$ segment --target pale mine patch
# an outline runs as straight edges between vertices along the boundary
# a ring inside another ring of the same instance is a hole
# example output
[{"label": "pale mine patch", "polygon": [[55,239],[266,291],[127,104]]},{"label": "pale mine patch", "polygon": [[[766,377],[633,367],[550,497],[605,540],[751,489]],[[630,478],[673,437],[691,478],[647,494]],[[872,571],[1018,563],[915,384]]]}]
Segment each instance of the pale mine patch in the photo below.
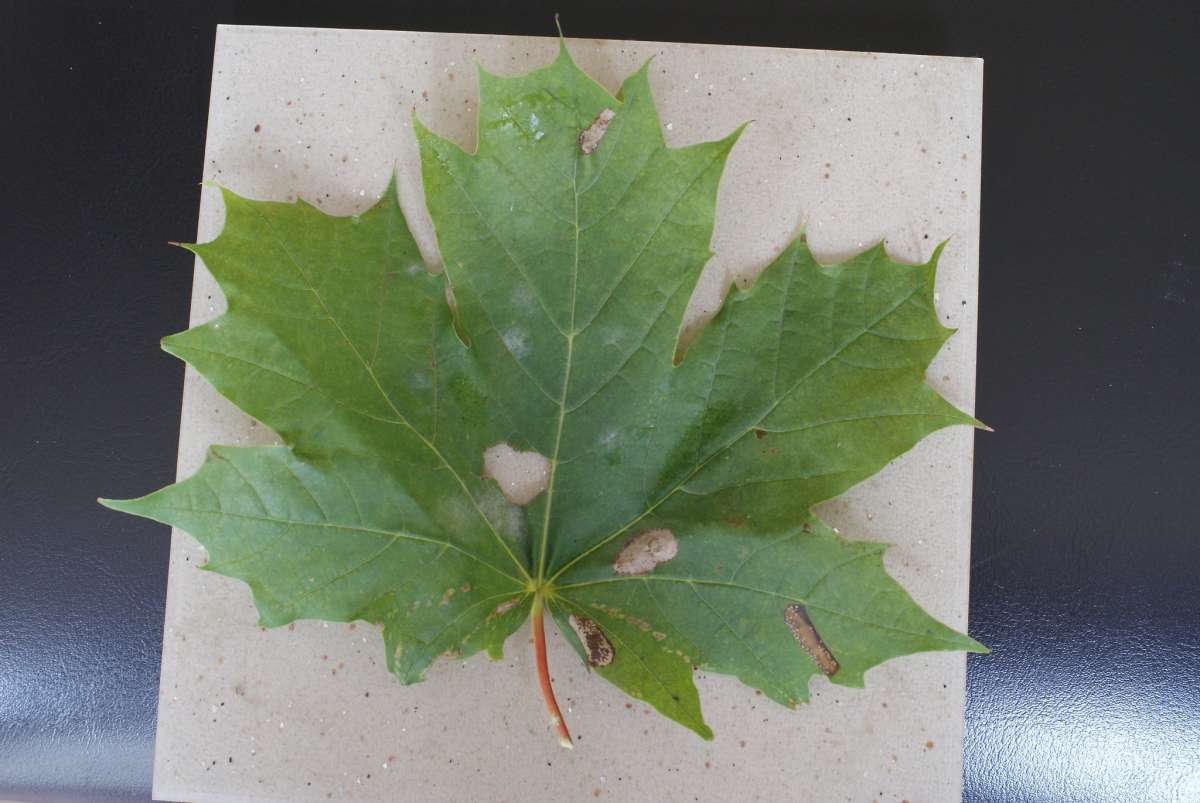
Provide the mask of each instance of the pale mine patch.
[{"label": "pale mine patch", "polygon": [[518,452],[506,443],[499,443],[484,451],[484,477],[494,479],[508,501],[516,505],[525,506],[546,489],[549,477],[549,460],[538,452]]},{"label": "pale mine patch", "polygon": [[487,618],[489,620],[499,617],[516,607],[520,602],[520,597],[514,597],[499,604],[490,613]]},{"label": "pale mine patch", "polygon": [[675,557],[678,551],[678,544],[671,530],[667,529],[658,529],[640,533],[628,541],[622,549],[614,562],[614,570],[620,575],[641,575],[653,570],[658,564],[668,561]]},{"label": "pale mine patch", "polygon": [[615,657],[614,648],[597,623],[593,620],[571,614],[568,620],[570,625],[575,632],[586,652],[588,665],[594,667],[603,667],[611,664]]},{"label": "pale mine patch", "polygon": [[612,109],[606,108],[599,112],[590,125],[582,131],[578,139],[581,152],[585,155],[590,155],[598,148],[610,122],[615,118],[615,113]]}]

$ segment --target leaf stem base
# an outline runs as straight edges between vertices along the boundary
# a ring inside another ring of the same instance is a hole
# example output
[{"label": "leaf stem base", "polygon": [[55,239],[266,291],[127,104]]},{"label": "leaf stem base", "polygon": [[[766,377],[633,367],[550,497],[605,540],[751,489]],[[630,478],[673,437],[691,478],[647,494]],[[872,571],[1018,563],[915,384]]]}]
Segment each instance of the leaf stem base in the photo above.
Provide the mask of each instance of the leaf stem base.
[{"label": "leaf stem base", "polygon": [[550,717],[550,723],[558,736],[561,746],[567,749],[573,749],[573,742],[555,696],[548,667],[543,610],[543,602],[541,594],[537,594],[534,599],[531,614],[534,639],[536,664],[540,688]]}]

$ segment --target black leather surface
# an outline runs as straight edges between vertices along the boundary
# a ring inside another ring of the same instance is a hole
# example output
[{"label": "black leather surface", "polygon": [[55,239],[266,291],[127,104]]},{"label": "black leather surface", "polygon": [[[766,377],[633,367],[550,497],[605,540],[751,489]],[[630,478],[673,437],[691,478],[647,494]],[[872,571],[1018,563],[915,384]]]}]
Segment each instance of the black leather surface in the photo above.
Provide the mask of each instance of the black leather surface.
[{"label": "black leather surface", "polygon": [[979,413],[998,433],[978,437],[971,630],[995,652],[970,660],[965,792],[969,801],[1200,801],[1200,602],[1197,479],[1200,474],[1200,136],[1199,13],[1187,2],[1163,2],[1135,10],[1118,3],[1043,5],[861,2],[600,4],[590,7],[421,2],[214,4],[4,2],[0,7],[0,105],[4,188],[0,212],[0,670],[0,800],[148,800],[167,545],[167,528],[102,510],[93,497],[133,495],[173,478],[182,367],[157,349],[157,338],[186,325],[191,260],[164,244],[195,231],[214,25],[223,22],[548,34],[555,9],[572,35],[968,55],[987,58]]}]

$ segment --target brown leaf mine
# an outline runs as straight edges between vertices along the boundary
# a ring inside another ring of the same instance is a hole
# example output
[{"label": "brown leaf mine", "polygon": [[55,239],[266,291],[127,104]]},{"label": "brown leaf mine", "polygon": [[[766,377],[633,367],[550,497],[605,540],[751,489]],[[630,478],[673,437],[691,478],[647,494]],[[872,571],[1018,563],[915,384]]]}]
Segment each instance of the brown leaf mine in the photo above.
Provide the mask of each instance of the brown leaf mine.
[{"label": "brown leaf mine", "polygon": [[594,620],[572,614],[568,618],[569,623],[585,649],[588,665],[594,667],[603,667],[611,664],[615,657],[615,652],[611,643]]},{"label": "brown leaf mine", "polygon": [[616,573],[624,575],[640,575],[651,571],[659,564],[670,560],[678,554],[678,544],[672,531],[668,529],[657,529],[641,533],[629,540],[621,550],[613,564]]},{"label": "brown leaf mine", "polygon": [[784,611],[784,617],[785,621],[799,645],[805,650],[824,674],[830,676],[837,672],[839,668],[839,664],[821,638],[803,606],[794,603],[787,606]]},{"label": "brown leaf mine", "polygon": [[578,139],[579,146],[583,155],[590,155],[597,149],[606,132],[608,125],[615,117],[615,113],[612,109],[606,108],[599,112],[590,125],[582,131]]}]

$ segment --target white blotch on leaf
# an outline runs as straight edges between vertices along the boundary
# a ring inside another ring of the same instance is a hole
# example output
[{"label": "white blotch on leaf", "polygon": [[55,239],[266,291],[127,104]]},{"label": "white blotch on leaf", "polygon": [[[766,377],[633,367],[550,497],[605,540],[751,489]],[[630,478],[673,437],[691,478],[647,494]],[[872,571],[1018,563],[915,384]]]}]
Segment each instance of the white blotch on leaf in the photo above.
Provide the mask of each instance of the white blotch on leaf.
[{"label": "white blotch on leaf", "polygon": [[526,284],[518,284],[511,293],[510,300],[513,306],[523,311],[533,311],[535,304],[535,298]]},{"label": "white blotch on leaf", "polygon": [[548,483],[550,462],[546,457],[535,451],[519,452],[506,443],[501,443],[488,448],[484,453],[484,476],[495,480],[505,497],[514,505],[525,506],[546,489]]},{"label": "white blotch on leaf", "polygon": [[527,332],[523,329],[519,327],[512,327],[503,333],[502,338],[505,347],[518,359],[525,357],[529,352],[528,337]]},{"label": "white blotch on leaf", "polygon": [[[517,541],[526,535],[526,525],[524,513],[521,508],[513,504],[502,492],[498,494],[483,494],[479,500],[479,509],[501,536]],[[489,476],[485,468],[485,475]]]},{"label": "white blotch on leaf", "polygon": [[651,571],[659,564],[670,560],[678,554],[678,544],[672,531],[668,529],[657,529],[641,533],[629,540],[621,550],[613,564],[616,573],[624,575],[640,575]]}]

